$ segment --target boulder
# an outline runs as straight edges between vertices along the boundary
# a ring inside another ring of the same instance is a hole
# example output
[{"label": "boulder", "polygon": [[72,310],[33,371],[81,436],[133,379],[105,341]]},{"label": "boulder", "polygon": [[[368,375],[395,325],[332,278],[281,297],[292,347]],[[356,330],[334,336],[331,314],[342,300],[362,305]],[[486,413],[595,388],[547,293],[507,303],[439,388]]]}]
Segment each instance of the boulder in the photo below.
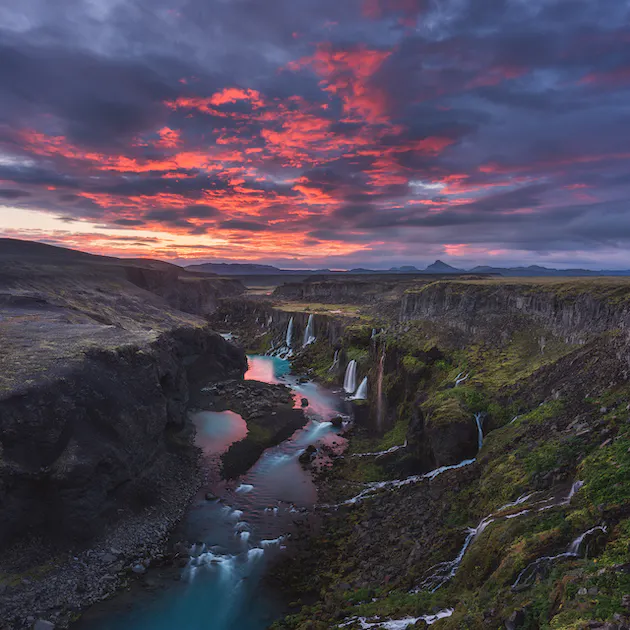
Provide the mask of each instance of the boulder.
[{"label": "boulder", "polygon": [[299,457],[299,461],[302,465],[306,465],[310,464],[314,457],[317,452],[316,446],[309,445]]}]

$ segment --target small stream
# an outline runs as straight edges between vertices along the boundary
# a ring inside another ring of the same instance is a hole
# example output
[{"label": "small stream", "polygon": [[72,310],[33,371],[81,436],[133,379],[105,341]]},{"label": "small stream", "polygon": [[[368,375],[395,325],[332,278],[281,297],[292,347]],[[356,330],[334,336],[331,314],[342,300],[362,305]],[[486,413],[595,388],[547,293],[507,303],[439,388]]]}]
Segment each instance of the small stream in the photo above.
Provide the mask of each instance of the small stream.
[{"label": "small stream", "polygon": [[[299,383],[297,378],[289,374],[289,362],[276,357],[250,356],[246,379],[274,383],[285,383],[293,390],[298,407],[303,397],[310,401],[305,410],[309,422],[278,446],[266,450],[256,464],[241,478],[228,482],[217,479],[199,492],[173,540],[198,541],[190,551],[191,559],[185,568],[171,571],[170,578],[152,577],[155,572],[149,571],[146,577],[149,587],[122,594],[87,613],[77,627],[95,630],[262,630],[282,614],[286,603],[265,587],[261,579],[269,562],[283,550],[286,537],[294,527],[294,521],[316,503],[317,491],[309,473],[300,466],[297,458],[308,445],[344,442],[329,420],[347,411],[342,392],[335,393],[312,382]],[[198,411],[190,415],[197,429],[197,443],[202,449],[209,469],[216,469],[219,456],[235,441],[242,439],[247,434],[247,425],[238,414],[231,412]],[[204,495],[209,489],[219,498],[209,502]]]}]

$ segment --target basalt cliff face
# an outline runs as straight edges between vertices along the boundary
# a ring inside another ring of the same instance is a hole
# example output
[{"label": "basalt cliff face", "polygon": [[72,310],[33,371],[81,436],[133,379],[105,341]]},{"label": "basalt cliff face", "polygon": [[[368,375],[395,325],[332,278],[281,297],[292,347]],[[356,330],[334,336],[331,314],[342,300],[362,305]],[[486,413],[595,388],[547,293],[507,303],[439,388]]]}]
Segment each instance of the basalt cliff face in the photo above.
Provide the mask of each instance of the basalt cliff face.
[{"label": "basalt cliff face", "polygon": [[159,476],[165,472],[173,443],[170,437],[184,426],[189,384],[242,374],[247,367],[244,353],[210,330],[205,321],[190,313],[209,314],[219,299],[241,290],[240,283],[182,273],[177,267],[156,261],[120,261],[53,248],[53,255],[45,245],[12,243],[0,255],[0,334],[2,338],[0,393],[0,497],[3,507],[0,516],[0,543],[5,544],[18,534],[44,532],[49,536],[88,538],[119,511],[121,502],[159,500]]},{"label": "basalt cliff face", "polygon": [[[31,243],[0,240],[0,527],[0,628],[31,627],[27,613],[41,613],[65,626],[75,610],[112,592],[129,563],[158,553],[198,486],[197,454],[187,416],[188,397],[199,387],[228,378],[240,378],[248,366],[244,351],[211,330],[206,319],[220,299],[244,290],[239,282],[188,274],[175,266],[155,261],[109,259]],[[38,575],[43,571],[47,579],[21,579],[23,575]]]},{"label": "basalt cliff face", "polygon": [[440,322],[474,335],[493,329],[507,336],[520,326],[523,318],[527,318],[552,333],[570,342],[580,342],[592,335],[618,329],[625,330],[630,323],[630,305],[627,300],[627,287],[625,281],[605,279],[599,281],[585,280],[566,282],[567,281],[510,282],[493,280],[474,282],[436,282],[421,288],[406,292],[402,298],[400,309],[400,320],[405,321],[421,319]]},{"label": "basalt cliff face", "polygon": [[287,333],[290,321],[294,322],[291,327],[292,337],[290,342],[295,350],[302,348],[306,329],[310,318],[314,337],[332,347],[337,345],[345,329],[355,319],[341,311],[318,311],[296,307],[281,307],[274,301],[264,301],[252,299],[241,299],[227,298],[221,301],[217,309],[209,319],[215,329],[236,334],[243,345],[250,350],[255,350],[263,354],[287,345]]},{"label": "basalt cliff face", "polygon": [[91,349],[76,361],[67,364],[57,377],[23,386],[16,391],[4,393],[0,401],[0,443],[3,447],[0,462],[0,540],[8,542],[18,535],[42,535],[71,539],[88,539],[96,534],[122,510],[143,508],[159,501],[170,464],[178,455],[178,443],[174,436],[184,428],[190,381],[214,381],[242,374],[247,365],[242,353],[218,335],[201,328],[180,328],[115,348]]}]

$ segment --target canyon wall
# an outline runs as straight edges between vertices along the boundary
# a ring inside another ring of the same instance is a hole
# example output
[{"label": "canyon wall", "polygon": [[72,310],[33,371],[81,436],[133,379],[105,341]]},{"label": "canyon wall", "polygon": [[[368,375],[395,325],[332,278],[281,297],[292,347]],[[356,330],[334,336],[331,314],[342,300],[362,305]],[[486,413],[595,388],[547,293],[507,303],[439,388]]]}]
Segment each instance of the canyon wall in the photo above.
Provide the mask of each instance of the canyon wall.
[{"label": "canyon wall", "polygon": [[161,488],[178,447],[175,435],[184,428],[190,383],[215,380],[241,375],[247,366],[244,354],[215,333],[202,328],[180,328],[140,343],[102,350],[95,348],[85,353],[82,358],[66,365],[60,377],[38,382],[0,397],[0,541],[7,542],[15,535],[42,533],[59,538],[89,538],[121,510],[144,507],[160,501]]},{"label": "canyon wall", "polygon": [[473,335],[487,331],[505,334],[519,325],[523,318],[527,318],[570,343],[582,342],[591,335],[618,329],[626,329],[630,321],[630,286],[618,281],[608,286],[606,278],[587,283],[573,280],[535,283],[523,282],[436,282],[417,290],[406,292],[402,298],[400,309],[400,320],[405,321],[423,319],[448,325]]}]

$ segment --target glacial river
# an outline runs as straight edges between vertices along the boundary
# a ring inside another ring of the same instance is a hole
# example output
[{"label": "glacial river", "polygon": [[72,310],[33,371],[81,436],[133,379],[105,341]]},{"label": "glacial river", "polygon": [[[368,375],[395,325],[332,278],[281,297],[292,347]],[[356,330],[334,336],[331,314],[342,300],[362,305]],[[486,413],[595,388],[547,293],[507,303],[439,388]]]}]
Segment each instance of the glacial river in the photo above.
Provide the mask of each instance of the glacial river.
[{"label": "glacial river", "polygon": [[[303,396],[310,402],[306,410],[308,424],[280,445],[266,450],[256,464],[238,480],[227,483],[220,480],[205,486],[196,498],[175,535],[175,540],[197,541],[187,566],[170,581],[156,580],[152,589],[133,590],[131,594],[119,595],[102,607],[102,611],[92,610],[78,627],[102,630],[262,630],[282,614],[284,603],[264,586],[261,579],[271,559],[283,550],[286,536],[293,528],[293,521],[316,503],[317,493],[309,473],[303,470],[297,459],[308,445],[343,441],[329,420],[347,411],[344,397],[312,382],[301,383],[289,373],[289,362],[274,357],[250,356],[246,379],[287,384],[294,392],[298,406]],[[210,468],[231,443],[246,436],[247,428],[242,418],[233,412],[200,411],[191,415],[197,429],[197,441]],[[205,494],[209,489],[222,500],[206,501]],[[145,578],[152,583],[152,570]]]}]

